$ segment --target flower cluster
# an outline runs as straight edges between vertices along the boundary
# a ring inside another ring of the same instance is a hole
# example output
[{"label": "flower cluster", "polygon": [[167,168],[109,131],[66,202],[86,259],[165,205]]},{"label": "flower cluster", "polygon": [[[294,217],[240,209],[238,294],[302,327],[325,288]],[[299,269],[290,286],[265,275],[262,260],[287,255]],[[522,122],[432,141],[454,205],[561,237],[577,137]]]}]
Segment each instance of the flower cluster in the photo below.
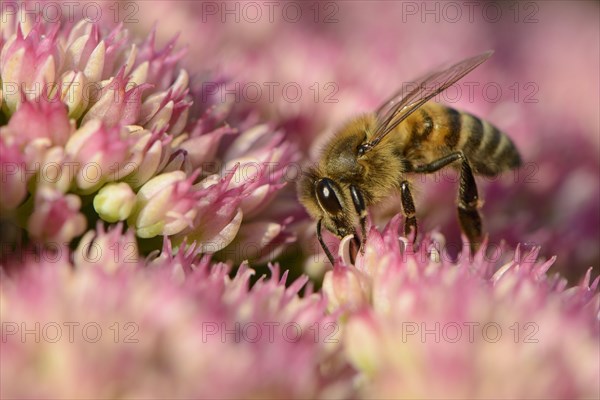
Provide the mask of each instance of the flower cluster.
[{"label": "flower cluster", "polygon": [[0,127],[0,160],[3,188],[0,203],[1,213],[26,228],[29,238],[42,243],[54,242],[68,243],[85,231],[88,223],[101,219],[107,222],[127,221],[139,238],[172,237],[177,242],[198,243],[197,251],[214,254],[232,242],[245,220],[253,222],[244,230],[256,233],[256,226],[273,225],[276,229],[252,239],[251,245],[258,248],[251,257],[258,257],[270,242],[278,249],[289,240],[285,220],[272,220],[259,215],[282,187],[284,166],[295,160],[294,147],[269,125],[254,123],[251,118],[237,119],[238,127],[233,129],[226,123],[232,105],[215,104],[189,87],[190,79],[186,70],[175,68],[185,52],[176,50],[174,39],[161,48],[155,46],[155,30],[144,42],[132,44],[127,30],[118,25],[108,30],[99,24],[82,21],[74,25],[45,22],[24,11],[22,15],[14,13],[2,17],[0,65],[2,112],[6,125]]},{"label": "flower cluster", "polygon": [[397,235],[400,219],[396,216],[382,233],[371,229],[364,254],[358,253],[355,266],[338,263],[325,277],[323,287],[329,301],[328,309],[347,314],[342,341],[347,360],[359,371],[359,391],[364,398],[594,398],[600,393],[597,378],[600,372],[597,357],[600,340],[600,295],[597,291],[600,277],[590,283],[591,268],[580,285],[567,290],[564,278],[545,275],[555,259],[538,262],[539,247],[526,254],[517,249],[508,261],[499,248],[485,246],[472,258],[466,248],[456,262],[450,262],[444,251],[444,238],[438,234],[428,237],[418,250]]},{"label": "flower cluster", "polygon": [[313,398],[327,395],[345,398],[350,387],[335,384],[350,370],[341,360],[337,322],[334,317],[326,315],[324,299],[307,287],[302,298],[298,295],[307,282],[307,277],[286,283],[287,273],[281,274],[278,265],[272,266],[270,277],[260,277],[250,289],[249,284],[254,271],[243,264],[233,274],[226,264],[211,264],[206,257],[194,255],[193,249],[176,252],[166,243],[164,249],[147,260],[137,259],[136,243],[131,230],[124,235],[120,224],[105,232],[102,228],[87,233],[74,253],[73,261],[69,261],[69,251],[64,248],[45,253],[42,259],[29,259],[1,278],[2,343],[1,364],[10,367],[0,369],[2,398],[31,397],[106,398],[123,397],[163,398],[167,397],[196,398]]},{"label": "flower cluster", "polygon": [[579,286],[567,289],[565,279],[545,275],[553,260],[537,262],[537,250],[522,255],[518,248],[510,260],[489,253],[494,248],[483,246],[481,252],[453,263],[443,259],[443,237],[428,238],[418,251],[397,234],[400,218],[395,218],[382,234],[372,228],[364,254],[359,253],[354,267],[340,260],[326,276],[321,294],[312,292],[304,277],[288,284],[277,266],[271,266],[271,278],[261,277],[250,287],[253,270],[243,263],[234,273],[227,264],[211,263],[207,256],[196,255],[194,248],[174,250],[167,239],[163,247],[144,260],[136,257],[138,251],[132,230],[122,234],[121,223],[106,231],[101,226],[85,234],[74,252],[61,248],[28,257],[23,262],[3,271],[1,282],[2,342],[1,362],[12,367],[0,370],[2,397],[174,397],[229,398],[250,397],[273,398],[493,398],[597,398],[600,295],[597,291],[599,279],[591,283],[589,273]]}]

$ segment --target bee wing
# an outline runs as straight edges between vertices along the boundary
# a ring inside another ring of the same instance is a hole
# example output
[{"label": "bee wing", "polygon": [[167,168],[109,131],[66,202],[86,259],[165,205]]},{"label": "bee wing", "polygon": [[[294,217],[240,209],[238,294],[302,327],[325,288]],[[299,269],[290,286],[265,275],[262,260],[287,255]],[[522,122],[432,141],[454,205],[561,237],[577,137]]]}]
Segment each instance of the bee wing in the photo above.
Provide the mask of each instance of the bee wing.
[{"label": "bee wing", "polygon": [[376,110],[377,123],[370,141],[362,145],[364,152],[370,150],[375,146],[390,132],[412,113],[429,100],[459,80],[490,57],[493,51],[488,51],[479,55],[466,59],[448,67],[439,69],[422,77],[415,81],[404,83],[401,87],[392,97]]}]

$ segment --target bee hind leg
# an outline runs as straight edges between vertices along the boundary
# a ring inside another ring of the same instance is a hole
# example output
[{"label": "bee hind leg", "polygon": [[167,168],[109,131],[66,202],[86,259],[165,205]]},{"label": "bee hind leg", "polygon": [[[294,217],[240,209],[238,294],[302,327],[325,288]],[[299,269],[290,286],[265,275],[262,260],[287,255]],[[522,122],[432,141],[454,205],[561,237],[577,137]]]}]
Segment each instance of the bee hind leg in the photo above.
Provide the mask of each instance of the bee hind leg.
[{"label": "bee hind leg", "polygon": [[462,230],[469,240],[471,254],[475,254],[481,245],[482,231],[482,224],[481,217],[478,210],[480,202],[479,201],[478,191],[472,171],[467,161],[464,158],[461,165],[461,171],[459,191],[458,212],[459,220]]},{"label": "bee hind leg", "polygon": [[404,181],[400,184],[402,208],[405,218],[404,230],[404,234],[407,238],[413,231],[413,244],[416,239],[417,233],[416,212],[413,200],[408,181]]},{"label": "bee hind leg", "polygon": [[469,241],[471,253],[474,254],[479,248],[481,244],[482,230],[482,226],[481,217],[478,211],[480,203],[476,184],[472,170],[465,156],[461,151],[457,151],[432,162],[428,164],[411,168],[409,172],[424,173],[433,173],[450,164],[457,161],[461,161],[458,207],[458,215],[460,224],[462,231],[467,237]]}]

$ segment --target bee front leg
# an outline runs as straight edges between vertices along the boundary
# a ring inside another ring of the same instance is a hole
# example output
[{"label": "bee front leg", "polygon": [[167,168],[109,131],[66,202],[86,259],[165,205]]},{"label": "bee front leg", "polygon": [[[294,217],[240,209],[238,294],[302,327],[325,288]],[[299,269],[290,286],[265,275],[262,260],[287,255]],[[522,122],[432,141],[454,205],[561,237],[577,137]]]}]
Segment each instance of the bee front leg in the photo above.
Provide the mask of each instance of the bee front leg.
[{"label": "bee front leg", "polygon": [[360,250],[363,255],[365,251],[366,235],[367,237],[366,228],[366,222],[367,212],[365,204],[364,199],[361,192],[356,185],[350,185],[350,190],[351,196],[355,209],[359,217],[360,224],[361,230],[361,235]]},{"label": "bee front leg", "polygon": [[416,216],[416,212],[413,200],[408,181],[403,181],[400,186],[401,192],[401,196],[402,208],[405,219],[404,234],[407,238],[411,231],[414,231],[413,242],[416,240],[417,232]]}]

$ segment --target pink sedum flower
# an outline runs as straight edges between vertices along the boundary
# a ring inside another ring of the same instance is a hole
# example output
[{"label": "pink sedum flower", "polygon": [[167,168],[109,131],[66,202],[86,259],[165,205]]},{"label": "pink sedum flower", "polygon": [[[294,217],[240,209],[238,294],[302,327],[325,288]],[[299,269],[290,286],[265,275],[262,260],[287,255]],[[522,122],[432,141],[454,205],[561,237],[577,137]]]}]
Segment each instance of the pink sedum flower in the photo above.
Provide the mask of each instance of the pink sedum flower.
[{"label": "pink sedum flower", "polygon": [[193,178],[187,179],[183,171],[172,171],[155,177],[149,181],[138,191],[136,204],[137,208],[132,216],[132,223],[135,227],[137,235],[144,238],[154,237],[160,234],[169,235],[179,233],[186,225],[191,225],[196,212],[194,205],[197,198],[196,192],[192,190],[192,184]]},{"label": "pink sedum flower", "polygon": [[196,206],[199,211],[195,216],[189,228],[174,237],[176,243],[189,240],[197,243],[203,253],[213,253],[222,249],[230,243],[236,235],[241,224],[243,213],[239,208],[241,188],[229,188],[234,171],[223,178],[213,175],[200,182],[197,189],[199,198]]},{"label": "pink sedum flower", "polygon": [[[249,289],[249,281],[254,272],[244,264],[230,277],[230,267],[224,264],[209,265],[208,259],[195,256],[193,250],[175,253],[167,242],[162,252],[151,261],[130,258],[134,241],[131,232],[123,235],[120,226],[108,231],[101,229],[85,235],[72,262],[68,261],[67,253],[49,255],[39,263],[29,260],[1,279],[3,342],[0,362],[13,367],[1,369],[1,397],[45,397],[50,396],[88,398],[108,397],[181,398],[283,398],[347,397],[352,389],[348,382],[341,383],[337,379],[347,375],[347,366],[341,361],[335,319],[324,314],[324,298],[306,289],[304,298],[297,295],[307,281],[306,277],[296,280],[286,287],[287,273],[280,274],[278,266],[271,266],[271,278],[262,277]],[[21,329],[33,331],[39,327],[38,337]]]},{"label": "pink sedum flower", "polygon": [[27,98],[31,99],[40,88],[49,82],[53,82],[56,73],[58,53],[55,44],[55,37],[59,26],[53,26],[46,30],[34,29],[25,35],[19,26],[16,33],[8,38],[4,44],[0,53],[0,68],[2,79],[3,106],[10,112],[14,112],[22,100],[22,93],[26,93]]},{"label": "pink sedum flower", "polygon": [[7,124],[0,132],[7,142],[16,144],[26,153],[29,147],[41,143],[47,147],[56,146],[64,146],[68,141],[74,130],[74,122],[68,119],[66,106],[56,99],[49,99],[43,98],[35,101],[26,99],[23,103],[10,119]]},{"label": "pink sedum flower", "polygon": [[65,146],[66,155],[75,162],[78,171],[75,177],[75,182],[78,188],[85,192],[94,192],[107,181],[115,180],[119,168],[129,160],[132,138],[128,137],[127,130],[121,127],[109,127],[98,120],[93,120],[83,124],[69,139]]},{"label": "pink sedum flower", "polygon": [[133,231],[129,230],[123,233],[123,225],[120,223],[106,230],[102,223],[98,222],[95,230],[91,230],[85,233],[78,244],[76,249],[72,252],[72,256],[74,268],[78,270],[90,268],[100,269],[109,274],[116,273],[121,270],[138,267],[140,263],[140,259],[138,256],[138,246],[134,236]]},{"label": "pink sedum flower", "polygon": [[598,278],[590,284],[590,271],[579,286],[565,290],[566,280],[545,275],[554,260],[537,262],[538,247],[524,255],[518,248],[512,259],[506,260],[504,249],[484,246],[472,259],[465,249],[457,261],[450,261],[441,236],[436,240],[427,237],[418,251],[397,237],[400,218],[396,217],[381,234],[371,229],[364,254],[358,254],[355,268],[339,264],[325,276],[324,290],[329,300],[329,308],[347,313],[343,344],[349,361],[358,371],[357,379],[362,398],[594,398],[598,396],[597,376],[600,372],[597,361],[600,343]]},{"label": "pink sedum flower", "polygon": [[34,210],[29,219],[27,228],[29,233],[35,240],[43,242],[53,242],[61,244],[67,244],[75,237],[79,236],[85,231],[86,223],[84,215],[80,213],[81,201],[78,196],[71,194],[66,195],[57,190],[49,188],[43,187],[35,194],[35,201]]},{"label": "pink sedum flower", "polygon": [[96,120],[102,121],[109,126],[114,126],[118,124],[130,125],[134,123],[139,119],[142,93],[150,85],[138,85],[134,81],[132,87],[128,88],[128,81],[125,77],[125,67],[121,67],[117,75],[101,88],[98,94],[96,94],[97,100],[84,116],[81,122],[84,124],[89,121]]},{"label": "pink sedum flower", "polygon": [[323,282],[323,291],[328,294],[329,306],[330,310],[335,310],[339,308],[347,308],[351,310],[356,310],[361,308],[368,304],[371,295],[370,284],[369,280],[365,277],[363,272],[351,265],[344,266],[337,264],[333,269],[325,274]]},{"label": "pink sedum flower", "polygon": [[[27,220],[32,211],[37,220],[23,224],[39,230],[33,235],[40,240],[50,237],[40,231],[39,221],[45,220],[48,212],[35,209],[42,203],[30,201],[43,188],[57,190],[71,199],[73,195],[94,197],[93,208],[82,202],[88,221],[128,221],[141,239],[170,235],[176,243],[198,242],[197,251],[211,253],[219,251],[232,242],[245,220],[279,226],[280,232],[265,240],[254,255],[259,258],[263,251],[262,246],[274,241],[282,244],[290,237],[283,217],[272,218],[261,214],[283,186],[284,166],[298,159],[295,148],[281,132],[266,124],[258,125],[255,118],[233,116],[230,104],[211,104],[212,100],[190,87],[189,73],[178,66],[186,50],[175,48],[176,38],[157,48],[154,28],[144,41],[135,42],[121,25],[111,27],[85,21],[70,23],[51,22],[39,15],[24,12],[25,4],[10,3],[2,12],[0,64],[2,107],[0,134],[4,147],[14,149],[1,159],[10,177],[10,195],[3,195],[2,210],[13,217]],[[65,236],[72,239],[82,233],[79,220],[73,233]],[[120,195],[108,202],[106,194],[117,188]],[[239,127],[231,128],[228,121],[235,122]],[[129,191],[117,184],[129,185]],[[69,210],[81,207],[71,204]],[[99,194],[109,184],[109,189]]]}]

